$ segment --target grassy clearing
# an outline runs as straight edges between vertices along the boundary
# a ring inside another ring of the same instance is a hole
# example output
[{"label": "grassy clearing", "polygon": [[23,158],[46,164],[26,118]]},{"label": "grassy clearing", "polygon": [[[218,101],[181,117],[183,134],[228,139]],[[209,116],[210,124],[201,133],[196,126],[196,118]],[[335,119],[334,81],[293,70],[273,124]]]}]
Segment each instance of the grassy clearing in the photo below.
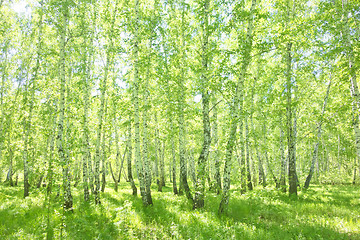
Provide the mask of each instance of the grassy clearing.
[{"label": "grassy clearing", "polygon": [[[207,194],[205,210],[193,211],[192,206],[184,196],[174,196],[171,192],[171,188],[165,187],[163,193],[159,193],[153,188],[153,198],[154,206],[146,208],[142,206],[141,198],[132,196],[131,191],[127,183],[121,183],[118,194],[108,187],[102,195],[102,206],[82,203],[81,189],[73,189],[74,201],[74,213],[62,214],[59,198],[53,200],[53,204],[51,212],[51,231],[55,239],[61,238],[66,239],[360,239],[360,187],[339,185],[313,186],[306,192],[301,192],[297,200],[289,199],[287,195],[271,188],[257,188],[253,191],[242,195],[233,187],[228,214],[218,218],[217,213],[220,198],[211,192]],[[0,184],[0,239],[45,239],[47,228],[47,210],[44,202],[45,190],[33,190],[29,198],[23,199],[21,187],[6,187]]]}]

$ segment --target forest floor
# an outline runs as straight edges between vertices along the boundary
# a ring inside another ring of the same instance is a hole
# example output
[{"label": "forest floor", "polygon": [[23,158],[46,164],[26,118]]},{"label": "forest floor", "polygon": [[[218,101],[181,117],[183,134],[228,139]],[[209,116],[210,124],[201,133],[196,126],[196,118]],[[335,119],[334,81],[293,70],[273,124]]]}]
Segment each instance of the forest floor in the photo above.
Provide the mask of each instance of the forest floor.
[{"label": "forest floor", "polygon": [[[220,216],[216,215],[221,197],[208,192],[205,203],[205,208],[199,211],[193,211],[192,206],[184,196],[173,196],[170,187],[165,187],[163,193],[158,193],[154,187],[152,193],[154,206],[144,208],[140,197],[133,197],[128,183],[120,183],[118,194],[108,187],[101,196],[102,204],[98,206],[83,203],[81,187],[73,189],[74,205],[74,212],[63,214],[59,198],[53,200],[50,222],[51,226],[49,232],[56,239],[205,239],[360,239],[360,187],[349,185],[313,185],[307,192],[300,192],[297,199],[289,199],[288,195],[270,187],[264,189],[257,187],[254,191],[241,194],[233,186],[227,215]],[[23,199],[22,187],[9,187],[2,184],[0,188],[0,239],[42,239],[46,238],[48,213],[45,201],[45,189],[36,189],[32,191],[30,197]]]}]

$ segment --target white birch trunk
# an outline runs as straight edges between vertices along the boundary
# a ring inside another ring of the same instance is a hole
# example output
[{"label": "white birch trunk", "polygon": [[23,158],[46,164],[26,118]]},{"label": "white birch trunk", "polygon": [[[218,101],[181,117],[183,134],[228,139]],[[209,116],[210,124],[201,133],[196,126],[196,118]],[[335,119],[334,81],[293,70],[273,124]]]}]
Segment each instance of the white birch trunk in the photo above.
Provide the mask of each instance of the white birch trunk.
[{"label": "white birch trunk", "polygon": [[57,145],[60,161],[62,164],[63,179],[64,197],[64,204],[63,206],[64,210],[72,210],[72,206],[73,204],[71,192],[69,186],[70,186],[69,179],[69,161],[67,157],[65,146],[63,134],[64,130],[64,123],[65,101],[65,86],[66,82],[65,69],[66,64],[65,55],[66,34],[67,30],[68,18],[68,3],[64,1],[62,8],[61,16],[60,41],[60,64],[59,68],[60,88],[59,112],[57,142]]},{"label": "white birch trunk", "polygon": [[134,182],[132,172],[132,138],[131,121],[131,116],[129,116],[128,135],[127,143],[128,145],[128,159],[127,157],[128,179],[129,180],[132,190],[132,195],[135,196],[137,195],[137,188]]},{"label": "white birch trunk", "polygon": [[140,191],[142,198],[143,205],[146,206],[148,205],[148,201],[146,191],[146,186],[143,163],[141,157],[140,129],[140,120],[139,99],[139,95],[140,83],[141,81],[139,77],[139,65],[138,61],[139,55],[138,57],[139,47],[139,26],[140,22],[139,7],[139,0],[135,0],[135,11],[134,34],[133,57],[133,65],[134,73],[133,88],[132,86],[133,92],[134,116],[135,140],[135,156],[137,173],[139,181],[140,187]]},{"label": "white birch trunk", "polygon": [[318,124],[318,128],[317,139],[315,144],[313,153],[312,158],[312,160],[308,176],[307,177],[304,186],[305,189],[308,189],[310,184],[310,182],[314,172],[315,164],[316,161],[318,156],[318,152],[319,142],[321,138],[323,118],[325,113],[327,102],[330,90],[331,83],[331,79],[328,84],[328,86],[325,97],[322,109],[321,118],[321,119]]},{"label": "white birch trunk", "polygon": [[233,149],[236,138],[236,133],[238,122],[238,115],[239,111],[238,110],[241,98],[241,93],[244,83],[245,75],[249,64],[251,60],[252,41],[253,21],[253,13],[256,4],[256,0],[252,0],[249,19],[247,29],[247,34],[244,47],[242,48],[243,54],[243,58],[241,64],[240,76],[239,76],[236,88],[236,92],[233,101],[232,109],[231,114],[230,132],[226,148],[225,158],[224,175],[224,180],[222,196],[218,212],[220,216],[227,208],[229,200],[230,195],[229,191],[230,187],[230,177],[232,164],[231,162]]},{"label": "white birch trunk", "polygon": [[343,30],[344,39],[345,51],[347,55],[349,63],[349,69],[348,67],[349,72],[351,88],[351,92],[353,99],[355,103],[355,123],[353,124],[354,128],[355,136],[355,140],[356,154],[359,162],[360,160],[360,129],[359,125],[360,117],[360,95],[358,86],[357,82],[357,78],[355,62],[355,58],[353,48],[351,41],[349,22],[348,15],[348,4],[347,0],[342,0],[342,4],[343,12],[342,16],[344,24],[342,24]]},{"label": "white birch trunk", "polygon": [[195,195],[193,203],[193,208],[203,208],[204,206],[205,189],[206,171],[206,165],[209,153],[209,150],[211,142],[211,131],[209,113],[209,103],[210,99],[208,87],[208,51],[209,29],[208,25],[209,23],[209,0],[205,0],[203,5],[204,11],[202,29],[202,54],[201,59],[202,69],[201,82],[202,100],[203,132],[203,144],[201,153],[198,160],[197,178],[195,188]]}]

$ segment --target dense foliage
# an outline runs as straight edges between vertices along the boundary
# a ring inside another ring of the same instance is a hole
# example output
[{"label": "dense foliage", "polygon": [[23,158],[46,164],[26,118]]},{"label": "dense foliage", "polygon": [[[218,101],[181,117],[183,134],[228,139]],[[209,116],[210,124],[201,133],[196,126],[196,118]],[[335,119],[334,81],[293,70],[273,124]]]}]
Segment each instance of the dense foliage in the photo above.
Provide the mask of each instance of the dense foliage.
[{"label": "dense foliage", "polygon": [[[127,197],[123,180],[135,196],[139,191],[144,206],[152,205],[157,210],[175,201],[168,193],[156,193],[164,191],[187,196],[181,207],[190,211],[185,217],[190,218],[191,209],[216,208],[216,214],[234,214],[233,200],[247,204],[244,196],[262,197],[259,187],[274,186],[279,190],[270,192],[291,206],[291,200],[313,183],[322,184],[358,183],[360,172],[360,130],[359,126],[360,96],[356,77],[359,73],[360,33],[360,3],[356,0],[270,0],[182,0],[176,1],[154,0],[108,1],[76,0],[0,1],[0,181],[9,186],[21,185],[24,198],[36,196],[43,201],[47,210],[47,237],[52,236],[51,227],[59,208],[52,203],[60,197],[64,212],[77,210],[80,205],[91,202],[97,205],[113,204],[126,214],[137,215],[126,207],[137,204],[137,199]],[[184,238],[197,237],[179,230],[174,219],[174,229]],[[111,214],[125,225],[129,223],[112,210]],[[4,188],[0,191],[14,191],[18,198],[19,188]],[[118,195],[105,190],[110,186],[114,188]],[[290,200],[286,200],[281,192],[289,192]],[[5,193],[2,199],[6,199],[12,195]],[[256,188],[256,193],[245,193]],[[84,219],[73,217],[75,221]]]}]

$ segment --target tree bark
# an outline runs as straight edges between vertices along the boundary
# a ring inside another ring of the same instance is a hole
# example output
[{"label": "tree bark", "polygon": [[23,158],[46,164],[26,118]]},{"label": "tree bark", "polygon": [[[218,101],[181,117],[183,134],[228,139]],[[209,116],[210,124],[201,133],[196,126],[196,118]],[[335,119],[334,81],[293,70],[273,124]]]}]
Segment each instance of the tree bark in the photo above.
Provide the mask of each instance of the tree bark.
[{"label": "tree bark", "polygon": [[239,123],[239,135],[240,155],[240,159],[241,157],[240,166],[240,176],[241,178],[240,183],[241,189],[241,193],[245,193],[246,191],[246,180],[247,182],[246,175],[245,149],[244,138],[244,126],[243,122],[244,116],[243,106],[244,106],[243,102],[244,100],[243,93],[243,89],[241,90],[240,103],[240,109],[239,118],[240,116]]},{"label": "tree bark", "polygon": [[[101,176],[102,174],[101,183],[101,192],[103,192],[105,191],[106,183],[106,169],[107,163],[106,144],[106,131],[107,133],[105,126],[103,128],[101,147],[101,161],[102,165]],[[107,122],[108,114],[107,116],[107,111],[108,107],[107,100],[105,100],[105,104],[104,119],[104,124]],[[106,86],[105,87],[106,89]],[[110,130],[109,131],[110,133]]]},{"label": "tree bark", "polygon": [[329,95],[331,83],[331,79],[328,84],[328,85],[322,109],[321,118],[318,124],[318,128],[317,139],[315,144],[313,153],[312,158],[312,160],[310,168],[309,173],[304,184],[304,189],[308,189],[310,184],[310,182],[314,172],[315,164],[316,161],[318,156],[318,150],[320,139],[321,139],[322,127],[323,120],[326,109],[327,102]]},{"label": "tree bark", "polygon": [[[6,93],[5,88],[5,84],[7,76],[7,66],[8,44],[5,44],[4,48],[3,49],[5,57],[3,58],[5,59],[1,69],[2,70],[1,79],[1,96],[0,101],[1,107],[0,105],[1,110],[0,121],[0,162],[3,162],[3,157],[2,152],[4,140],[3,141],[4,134],[5,136],[4,129],[4,117],[5,113],[4,108],[4,96]],[[0,183],[2,179],[2,171],[0,171]]]},{"label": "tree bark", "polygon": [[267,149],[267,132],[266,123],[264,122],[263,128],[264,140],[264,144],[263,142],[264,147],[264,151],[265,159],[269,172],[275,183],[277,189],[280,185],[278,180],[273,172],[272,166],[270,164]]},{"label": "tree bark", "polygon": [[176,159],[175,148],[175,144],[174,137],[175,137],[172,118],[171,116],[169,120],[170,122],[170,126],[171,138],[171,142],[172,158],[171,171],[173,187],[173,192],[174,194],[178,194],[177,184],[176,179]]},{"label": "tree bark", "polygon": [[[28,90],[30,85],[32,85],[31,90],[31,97],[30,102],[28,119],[25,118],[24,123],[24,147],[23,154],[24,174],[24,198],[28,196],[29,194],[29,190],[30,186],[28,180],[29,169],[28,164],[28,149],[29,139],[31,128],[31,124],[34,105],[35,100],[35,96],[36,82],[38,73],[40,66],[40,59],[42,43],[41,39],[42,35],[42,21],[43,13],[44,12],[40,11],[40,18],[38,24],[39,31],[38,36],[37,48],[36,55],[36,63],[34,68],[32,72],[32,75],[31,82],[28,82],[27,87]],[[25,97],[25,101],[27,101],[27,97]]]},{"label": "tree bark", "polygon": [[132,142],[131,125],[131,117],[129,114],[128,132],[127,146],[128,148],[127,166],[128,170],[128,179],[130,183],[132,190],[132,195],[135,196],[137,195],[137,188],[134,182],[132,172]]},{"label": "tree bark", "polygon": [[140,187],[140,192],[142,197],[142,201],[144,206],[148,206],[149,204],[146,191],[146,179],[145,179],[143,163],[141,157],[140,129],[140,122],[139,117],[140,119],[139,102],[139,92],[141,79],[139,77],[139,53],[138,55],[139,49],[139,26],[140,22],[139,5],[139,0],[135,0],[135,11],[134,34],[133,57],[134,78],[132,90],[133,90],[134,117],[135,137],[135,156],[137,173],[139,181]]},{"label": "tree bark", "polygon": [[[161,145],[159,139],[158,121],[157,116],[157,112],[155,112],[154,120],[155,122],[155,146],[154,144],[155,152],[155,174],[156,182],[158,187],[158,191],[161,192],[162,192],[162,183],[160,179],[159,168],[159,161],[161,165]],[[161,170],[161,166],[160,165],[160,167]]]},{"label": "tree bark", "polygon": [[[151,205],[153,204],[151,194],[151,171],[150,162],[148,154],[148,136],[147,132],[148,126],[147,127],[148,118],[147,114],[149,105],[148,103],[149,93],[148,87],[149,81],[148,83],[149,73],[150,70],[148,66],[144,88],[144,100],[143,121],[143,150],[142,154],[144,166],[144,172],[146,193],[147,203],[146,205]],[[150,41],[150,49],[151,47],[151,39]]]},{"label": "tree bark", "polygon": [[230,183],[230,179],[231,169],[232,163],[231,163],[234,144],[236,137],[236,133],[238,122],[238,110],[240,102],[241,96],[241,92],[244,86],[244,81],[247,68],[251,60],[252,41],[253,21],[253,14],[256,4],[256,0],[252,0],[249,19],[247,29],[247,34],[246,38],[245,43],[242,50],[243,55],[241,65],[240,75],[237,82],[236,91],[231,108],[231,115],[230,132],[226,148],[225,158],[224,175],[224,182],[223,187],[222,198],[219,207],[218,213],[220,215],[227,210],[230,194],[229,195]]},{"label": "tree bark", "polygon": [[[84,97],[84,110],[83,121],[82,150],[82,154],[83,176],[83,185],[84,197],[84,201],[89,201],[89,183],[88,164],[90,156],[89,132],[88,123],[89,96],[90,94],[90,81],[89,76],[90,78],[87,54],[83,52],[83,76],[83,81],[84,85],[85,85],[83,89]],[[87,41],[85,35],[83,38],[83,42],[84,46],[87,46]],[[85,22],[82,23],[85,25]]]},{"label": "tree bark", "polygon": [[[162,149],[160,160],[160,180],[161,190],[159,191],[162,191],[162,187],[166,186],[165,185],[165,166],[164,162],[165,154],[165,139],[162,144]],[[159,146],[160,148],[161,144],[159,144]]]},{"label": "tree bark", "polygon": [[357,160],[359,163],[360,159],[360,129],[359,125],[360,117],[360,94],[357,82],[357,78],[355,62],[355,57],[353,47],[351,41],[350,29],[349,25],[348,12],[348,5],[347,0],[342,0],[342,14],[343,22],[342,26],[343,38],[343,42],[345,46],[345,51],[348,58],[349,64],[348,70],[350,79],[350,86],[351,94],[353,99],[355,111],[354,110],[355,116],[355,120],[353,125],[355,134],[355,144]]},{"label": "tree bark", "polygon": [[215,184],[215,190],[218,195],[221,193],[222,187],[221,183],[220,166],[220,162],[219,145],[218,147],[219,142],[218,137],[218,129],[217,116],[218,112],[217,107],[216,98],[212,98],[214,99],[213,104],[213,132],[212,130],[213,134],[212,140],[214,147],[214,166],[215,174],[214,172]]},{"label": "tree bark", "polygon": [[297,183],[295,157],[295,147],[293,126],[292,113],[293,115],[292,104],[292,94],[291,71],[291,64],[292,60],[291,51],[292,43],[288,42],[286,49],[286,57],[287,61],[286,63],[287,67],[286,72],[287,99],[287,107],[286,105],[287,113],[287,132],[288,154],[288,160],[289,168],[288,172],[289,184],[289,195],[297,195]]},{"label": "tree bark", "polygon": [[[281,191],[285,192],[287,191],[286,186],[286,161],[284,152],[283,137],[283,130],[281,126],[280,128],[280,157],[281,161],[280,178],[280,187]],[[280,122],[282,122],[281,118],[280,117]]]},{"label": "tree bark", "polygon": [[246,162],[247,180],[247,186],[249,191],[253,190],[253,186],[252,182],[250,166],[250,160],[249,143],[249,132],[248,125],[247,114],[244,115],[245,123],[245,139],[246,157]]},{"label": "tree bark", "polygon": [[206,172],[206,165],[209,153],[209,150],[211,142],[211,132],[209,112],[209,103],[210,97],[208,87],[208,51],[209,29],[209,0],[204,1],[203,9],[204,15],[203,14],[202,33],[202,51],[201,62],[202,66],[201,83],[202,105],[203,127],[203,144],[201,153],[198,159],[197,179],[195,186],[195,195],[193,203],[193,208],[195,209],[204,207],[205,188]]},{"label": "tree bark", "polygon": [[66,1],[62,3],[61,21],[60,36],[60,64],[59,68],[60,88],[59,114],[58,124],[57,145],[60,161],[62,163],[63,181],[64,199],[64,203],[63,207],[65,211],[72,210],[73,201],[71,193],[69,178],[69,161],[68,157],[64,148],[64,139],[63,135],[64,129],[64,123],[65,101],[65,89],[66,79],[65,72],[66,62],[65,58],[66,36],[68,20],[68,4]]},{"label": "tree bark", "polygon": [[184,5],[184,1],[182,1],[182,7],[181,30],[181,46],[182,44],[181,55],[182,63],[180,66],[180,77],[178,81],[178,86],[179,90],[178,95],[178,106],[179,118],[178,122],[179,126],[179,148],[180,170],[180,184],[186,195],[187,199],[192,201],[193,199],[188,183],[187,178],[187,166],[186,157],[185,124],[184,113],[185,103],[185,99],[184,95],[186,91],[184,84],[185,84],[185,69],[184,65],[186,60],[185,57],[185,38],[184,34],[185,34],[184,16],[185,12]]}]

